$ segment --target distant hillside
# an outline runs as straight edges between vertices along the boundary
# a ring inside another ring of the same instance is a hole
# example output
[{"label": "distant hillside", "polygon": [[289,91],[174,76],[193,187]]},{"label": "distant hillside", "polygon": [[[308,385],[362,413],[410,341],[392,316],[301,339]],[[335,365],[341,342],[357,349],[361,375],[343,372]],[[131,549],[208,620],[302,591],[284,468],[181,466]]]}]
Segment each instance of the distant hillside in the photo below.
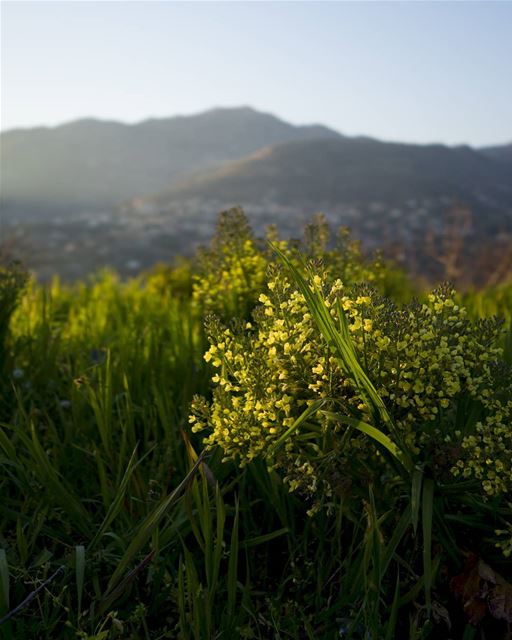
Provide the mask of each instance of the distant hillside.
[{"label": "distant hillside", "polygon": [[265,146],[292,140],[341,136],[334,131],[322,126],[294,126],[273,116],[245,108],[215,109],[198,115],[149,120],[133,125],[89,119],[81,120],[56,127],[9,131],[0,135],[0,154],[2,170],[1,193],[3,212],[40,214],[62,212],[105,210],[133,196],[159,191],[187,175],[203,169],[215,167],[242,157]]},{"label": "distant hillside", "polygon": [[497,146],[482,148],[481,152],[490,157],[501,162],[506,163],[512,170],[512,143],[509,144]]},{"label": "distant hillside", "polygon": [[322,211],[336,228],[341,225],[350,227],[367,248],[377,247],[389,250],[413,272],[435,279],[451,278],[460,282],[483,282],[490,278],[505,278],[512,267],[512,173],[510,165],[501,159],[499,149],[487,154],[466,146],[420,145],[386,143],[368,139],[341,138],[290,142],[268,147],[241,160],[183,181],[158,195],[135,200],[123,208],[123,219],[144,220],[146,225],[173,230],[177,237],[181,233],[202,242],[210,235],[217,211],[239,204],[243,206],[257,232],[262,232],[265,225],[276,224],[284,236],[298,236],[301,227],[315,211]]},{"label": "distant hillside", "polygon": [[485,203],[491,208],[512,214],[512,181],[509,167],[495,158],[465,146],[452,148],[441,145],[411,145],[379,142],[374,140],[340,138],[289,142],[266,148],[244,159],[177,184],[159,195],[141,200],[147,207],[162,211],[168,208],[171,212],[176,206],[188,201],[216,203],[219,207],[240,203],[244,205],[263,203],[310,209],[322,207],[338,209],[342,206],[366,206],[376,202],[388,207],[400,207],[412,198],[416,201],[442,199],[476,205]]},{"label": "distant hillside", "polygon": [[[508,269],[501,257],[512,253],[512,144],[478,149],[465,146],[417,145],[381,142],[367,137],[349,138],[323,126],[294,126],[270,115],[249,108],[215,109],[198,115],[150,120],[132,125],[88,119],[50,128],[9,131],[0,136],[1,181],[0,218],[0,250],[22,259],[46,280],[56,272],[68,279],[79,278],[101,266],[112,266],[129,275],[179,254],[188,253],[211,237],[218,211],[242,204],[258,234],[269,224],[276,224],[284,236],[299,236],[303,225],[315,211],[323,211],[333,226],[348,225],[367,248],[387,247],[414,272],[441,278],[444,272],[458,280],[466,271],[470,281],[492,272],[499,263],[502,274]],[[464,253],[455,270],[447,256]]]}]

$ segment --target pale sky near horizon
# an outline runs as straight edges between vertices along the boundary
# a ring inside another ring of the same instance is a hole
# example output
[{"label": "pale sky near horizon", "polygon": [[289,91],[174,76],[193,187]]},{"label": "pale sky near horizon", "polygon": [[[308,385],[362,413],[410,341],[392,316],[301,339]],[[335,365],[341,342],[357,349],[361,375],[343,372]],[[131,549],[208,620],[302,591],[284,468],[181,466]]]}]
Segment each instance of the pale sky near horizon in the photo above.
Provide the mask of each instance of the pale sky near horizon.
[{"label": "pale sky near horizon", "polygon": [[1,2],[2,130],[40,125],[54,125],[86,116],[132,122],[154,117],[196,113],[217,106],[249,105],[297,124],[323,123],[349,135],[364,134],[387,140],[482,145],[512,142],[512,2],[180,2],[39,2]]}]

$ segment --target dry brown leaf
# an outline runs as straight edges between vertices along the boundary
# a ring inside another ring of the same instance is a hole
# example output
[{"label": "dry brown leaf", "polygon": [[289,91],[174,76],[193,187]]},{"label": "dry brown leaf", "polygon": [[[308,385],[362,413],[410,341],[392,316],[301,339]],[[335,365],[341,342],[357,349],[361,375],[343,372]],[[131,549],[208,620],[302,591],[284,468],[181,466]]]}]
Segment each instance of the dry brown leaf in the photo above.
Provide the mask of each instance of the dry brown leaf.
[{"label": "dry brown leaf", "polygon": [[473,552],[467,555],[464,571],[451,580],[451,588],[456,598],[460,600],[471,623],[476,626],[485,616],[487,612],[496,619],[512,623],[512,585],[496,572]]},{"label": "dry brown leaf", "polygon": [[509,583],[503,580],[492,589],[489,594],[488,599],[489,610],[492,616],[497,619],[504,620],[508,623],[512,623],[512,585]]},{"label": "dry brown leaf", "polygon": [[468,618],[469,622],[475,626],[479,624],[483,619],[487,612],[487,603],[483,598],[476,597],[469,601],[464,604],[464,609]]},{"label": "dry brown leaf", "polygon": [[496,584],[497,580],[497,575],[490,566],[484,563],[482,559],[479,559],[478,564],[478,571],[480,578],[492,584]]},{"label": "dry brown leaf", "polygon": [[435,622],[438,623],[442,622],[446,625],[448,629],[451,629],[451,621],[448,610],[440,603],[435,600],[432,604],[432,614]]}]

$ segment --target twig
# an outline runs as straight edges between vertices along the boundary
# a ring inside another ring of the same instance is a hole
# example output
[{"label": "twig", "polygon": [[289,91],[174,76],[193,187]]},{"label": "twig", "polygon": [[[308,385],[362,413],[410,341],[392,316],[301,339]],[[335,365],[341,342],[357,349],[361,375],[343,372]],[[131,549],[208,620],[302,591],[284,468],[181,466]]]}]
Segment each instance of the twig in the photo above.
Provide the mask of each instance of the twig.
[{"label": "twig", "polygon": [[64,572],[64,566],[62,565],[48,578],[38,587],[27,596],[19,605],[9,612],[2,618],[0,620],[0,625],[6,622],[12,618],[24,608],[36,597],[38,593],[42,590],[49,584],[59,575]]}]

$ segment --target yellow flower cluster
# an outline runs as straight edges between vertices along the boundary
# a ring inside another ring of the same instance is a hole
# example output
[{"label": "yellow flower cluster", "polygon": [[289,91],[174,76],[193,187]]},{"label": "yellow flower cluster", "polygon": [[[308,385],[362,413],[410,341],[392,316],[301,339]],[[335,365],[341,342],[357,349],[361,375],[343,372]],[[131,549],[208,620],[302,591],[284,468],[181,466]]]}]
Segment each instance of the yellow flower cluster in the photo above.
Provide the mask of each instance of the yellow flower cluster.
[{"label": "yellow flower cluster", "polygon": [[215,385],[213,402],[208,408],[200,398],[194,402],[194,412],[190,419],[193,431],[197,431],[212,426],[213,430],[206,443],[221,445],[227,457],[240,456],[241,463],[245,464],[261,453],[287,429],[304,409],[310,394],[304,381],[304,371],[310,369],[314,360],[311,318],[304,310],[304,300],[298,292],[292,290],[288,282],[282,282],[278,292],[275,280],[270,283],[269,295],[261,294],[260,299],[262,306],[255,315],[254,323],[249,322],[236,332],[217,323],[210,323],[209,329],[211,345],[204,357],[216,369],[212,379]]},{"label": "yellow flower cluster", "polygon": [[[489,406],[493,393],[492,363],[500,356],[499,349],[492,346],[500,326],[496,323],[471,323],[464,309],[456,304],[453,291],[445,287],[434,291],[426,300],[399,307],[366,286],[346,287],[339,279],[333,281],[325,269],[314,276],[313,283],[322,290],[325,303],[337,324],[340,307],[345,315],[359,361],[374,385],[412,454],[421,461],[441,444],[463,439],[455,427],[457,404],[463,396],[480,406]],[[253,321],[233,328],[224,327],[218,322],[211,322],[208,331],[211,345],[204,358],[214,367],[212,402],[196,397],[190,419],[193,431],[212,430],[206,440],[207,446],[220,445],[227,458],[238,458],[242,465],[272,449],[272,445],[290,428],[305,409],[319,399],[325,399],[327,407],[346,415],[356,415],[371,421],[370,409],[353,381],[345,375],[320,334],[304,298],[278,269],[267,285],[267,292],[260,295]],[[466,436],[462,445],[473,454],[470,462],[457,462],[457,457],[445,461],[445,469],[458,471],[481,478],[486,492],[503,491],[511,484],[501,472],[510,469],[512,438],[505,436],[511,408],[507,405],[506,411],[496,412],[478,425],[475,434]],[[323,413],[309,418],[309,433],[317,431],[317,439],[294,432],[273,457],[273,464],[284,469],[290,488],[314,492],[320,479],[325,492],[325,478],[335,474],[342,458],[330,457],[332,469],[325,469],[325,452],[318,447],[328,422]],[[370,448],[361,446],[364,436],[352,440],[352,450],[368,457]],[[510,461],[497,461],[498,453]],[[472,445],[477,441],[482,443],[479,450]]]},{"label": "yellow flower cluster", "polygon": [[464,452],[464,459],[458,461],[452,471],[453,475],[462,475],[467,478],[475,477],[482,481],[483,490],[490,496],[512,493],[512,400],[504,402],[496,401],[487,403],[490,414],[476,424],[475,433],[465,436],[462,442],[462,448]]},{"label": "yellow flower cluster", "polygon": [[499,349],[489,346],[489,333],[495,332],[496,326],[490,326],[488,331],[482,333],[478,327],[468,321],[466,311],[455,303],[453,291],[441,288],[430,294],[423,304],[417,302],[399,309],[373,295],[358,296],[354,301],[344,296],[342,303],[345,312],[351,320],[352,339],[379,394],[385,401],[397,424],[415,453],[419,453],[419,447],[434,436],[440,439],[450,435],[451,415],[455,410],[455,400],[463,393],[480,400],[489,395],[490,365],[499,355]]},{"label": "yellow flower cluster", "polygon": [[296,267],[302,268],[301,255],[308,260],[322,262],[325,279],[330,283],[340,277],[345,283],[370,282],[382,292],[389,293],[398,287],[407,288],[403,278],[388,265],[384,265],[381,259],[368,260],[363,256],[359,244],[351,239],[346,229],[340,229],[334,249],[328,249],[330,229],[322,215],[315,216],[313,222],[306,227],[302,242],[279,240],[276,228],[267,229],[266,242],[260,242],[255,239],[243,211],[238,207],[220,214],[217,229],[210,248],[199,252],[199,272],[193,277],[193,299],[203,314],[214,313],[223,318],[240,317],[249,317],[251,311],[257,305],[259,294],[264,292],[268,268],[272,269],[275,254],[269,244],[285,253]]},{"label": "yellow flower cluster", "polygon": [[193,279],[193,300],[204,313],[215,313],[222,317],[247,316],[264,285],[268,261],[264,254],[258,247],[242,211],[237,208],[221,214],[217,227],[217,231],[210,249],[199,254],[200,272]]}]

